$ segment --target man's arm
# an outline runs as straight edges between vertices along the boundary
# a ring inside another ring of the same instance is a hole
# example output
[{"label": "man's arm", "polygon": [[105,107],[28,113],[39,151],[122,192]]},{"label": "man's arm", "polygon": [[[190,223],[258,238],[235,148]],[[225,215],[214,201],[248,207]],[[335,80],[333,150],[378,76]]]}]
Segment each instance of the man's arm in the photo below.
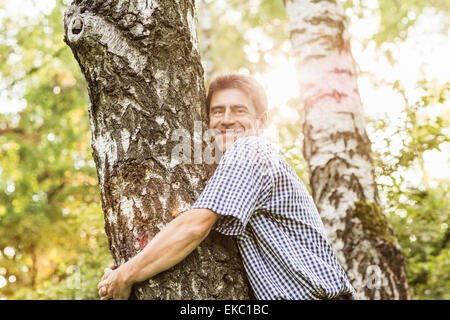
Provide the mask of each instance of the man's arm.
[{"label": "man's arm", "polygon": [[154,276],[159,273],[168,269],[180,262],[190,253],[206,238],[219,215],[208,209],[194,209],[186,212],[166,225],[151,241],[141,252],[123,265],[123,271],[124,279],[126,284],[131,284],[142,281]]},{"label": "man's arm", "polygon": [[164,227],[150,242],[143,250],[117,269],[111,272],[114,276],[107,276],[99,285],[100,292],[102,292],[102,286],[109,284],[107,294],[103,298],[115,298],[116,290],[120,291],[123,288],[130,288],[133,283],[140,282],[152,277],[163,271],[167,270],[181,261],[199,245],[208,235],[212,227],[220,216],[208,209],[192,209],[179,216]]}]

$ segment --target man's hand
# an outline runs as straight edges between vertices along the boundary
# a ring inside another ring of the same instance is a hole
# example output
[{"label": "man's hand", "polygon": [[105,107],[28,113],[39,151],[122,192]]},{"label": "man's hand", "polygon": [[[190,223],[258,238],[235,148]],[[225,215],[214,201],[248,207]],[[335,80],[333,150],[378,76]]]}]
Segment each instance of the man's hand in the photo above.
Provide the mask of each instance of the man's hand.
[{"label": "man's hand", "polygon": [[118,270],[115,265],[111,265],[110,267],[105,269],[104,274],[101,280],[98,285],[99,293],[101,300],[127,300],[131,294],[132,285],[127,285],[124,283],[120,268]]},{"label": "man's hand", "polygon": [[106,269],[103,277],[98,286],[100,296],[102,300],[109,300],[128,299],[131,292],[132,284],[141,282],[158,274],[163,271],[167,270],[181,261],[189,254],[206,238],[219,215],[208,209],[192,209],[168,223],[150,242],[147,246],[136,255],[123,264],[118,269],[113,265]]}]

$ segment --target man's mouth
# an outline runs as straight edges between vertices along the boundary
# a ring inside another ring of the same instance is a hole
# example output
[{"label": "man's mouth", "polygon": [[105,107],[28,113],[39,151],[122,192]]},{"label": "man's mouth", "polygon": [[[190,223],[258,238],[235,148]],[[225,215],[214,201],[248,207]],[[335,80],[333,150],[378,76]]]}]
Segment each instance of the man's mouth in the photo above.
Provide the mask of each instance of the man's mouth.
[{"label": "man's mouth", "polygon": [[242,130],[238,130],[228,129],[226,130],[220,130],[220,134],[223,135],[235,135],[239,134],[243,132]]}]

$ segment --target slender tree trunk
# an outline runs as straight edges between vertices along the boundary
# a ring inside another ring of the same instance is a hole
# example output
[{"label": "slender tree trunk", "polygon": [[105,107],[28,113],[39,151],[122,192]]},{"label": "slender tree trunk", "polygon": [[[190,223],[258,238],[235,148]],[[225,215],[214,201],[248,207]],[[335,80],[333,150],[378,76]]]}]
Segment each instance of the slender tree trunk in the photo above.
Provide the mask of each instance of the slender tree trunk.
[{"label": "slender tree trunk", "polygon": [[198,5],[199,15],[199,22],[201,37],[201,45],[200,50],[201,54],[205,80],[208,84],[210,82],[213,76],[214,70],[214,63],[211,54],[211,31],[212,29],[211,12],[209,4],[206,0],[196,0]]},{"label": "slender tree trunk", "polygon": [[[196,31],[196,20],[193,0],[164,1],[144,0],[75,0],[64,14],[65,41],[71,48],[87,81],[90,100],[89,113],[91,123],[93,155],[96,163],[109,246],[116,264],[121,265],[136,254],[179,212],[186,210],[200,194],[213,169],[196,161],[189,164],[178,162],[171,155],[180,138],[187,139],[194,131],[194,122],[205,119],[204,105],[205,95]],[[251,293],[238,251],[232,238],[213,233],[181,263],[147,281],[135,286],[134,295],[139,299],[247,299]],[[176,129],[185,129],[185,136],[174,139],[172,135]],[[194,150],[193,143],[188,151]]]},{"label": "slender tree trunk", "polygon": [[30,252],[31,252],[32,263],[31,268],[31,288],[33,288],[33,290],[35,286],[38,273],[37,259],[36,248],[34,245],[31,248]]},{"label": "slender tree trunk", "polygon": [[310,174],[310,182],[314,198],[327,231],[329,240],[357,292],[357,299],[410,299],[405,268],[405,260],[391,228],[381,209],[374,176],[371,155],[371,145],[365,130],[365,122],[357,84],[355,64],[351,54],[343,6],[338,1],[330,0],[284,0],[290,23],[292,45],[297,65],[297,74],[304,106],[304,155],[309,164]]}]

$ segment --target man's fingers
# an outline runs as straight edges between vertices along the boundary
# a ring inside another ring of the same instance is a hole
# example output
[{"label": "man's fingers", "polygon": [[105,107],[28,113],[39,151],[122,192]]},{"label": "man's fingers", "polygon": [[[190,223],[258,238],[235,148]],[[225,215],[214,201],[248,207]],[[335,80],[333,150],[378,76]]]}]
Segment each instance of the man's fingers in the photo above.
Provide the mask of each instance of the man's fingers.
[{"label": "man's fingers", "polygon": [[102,281],[108,278],[110,274],[111,273],[106,273],[102,276],[101,281]]},{"label": "man's fingers", "polygon": [[102,287],[101,292],[102,293],[101,296],[101,300],[109,300],[113,299],[112,293],[109,289],[109,288],[106,287]]},{"label": "man's fingers", "polygon": [[99,290],[99,296],[103,297],[103,296],[107,295],[107,288],[105,287],[101,287]]},{"label": "man's fingers", "polygon": [[116,267],[115,265],[114,268],[105,268],[104,270],[104,274],[102,278],[102,280],[106,279],[113,271]]},{"label": "man's fingers", "polygon": [[107,292],[106,288],[102,287],[98,292],[98,293],[101,299],[102,298],[103,298],[107,296]]},{"label": "man's fingers", "polygon": [[107,281],[105,280],[101,280],[103,281],[100,281],[98,285],[98,289],[100,289],[102,287],[107,287]]},{"label": "man's fingers", "polygon": [[113,264],[112,263],[109,267],[104,269],[104,274],[101,279],[97,286],[99,290],[98,292],[100,297],[101,297],[101,300],[105,300],[112,299],[112,298],[108,292],[108,284],[109,282],[107,281],[113,270],[117,268],[118,267]]},{"label": "man's fingers", "polygon": [[105,268],[104,271],[105,274],[108,274],[112,272],[114,270],[110,268]]},{"label": "man's fingers", "polygon": [[111,273],[113,270],[117,268],[113,263],[110,267],[104,269],[104,275],[103,275],[101,280],[103,280],[107,278]]}]

